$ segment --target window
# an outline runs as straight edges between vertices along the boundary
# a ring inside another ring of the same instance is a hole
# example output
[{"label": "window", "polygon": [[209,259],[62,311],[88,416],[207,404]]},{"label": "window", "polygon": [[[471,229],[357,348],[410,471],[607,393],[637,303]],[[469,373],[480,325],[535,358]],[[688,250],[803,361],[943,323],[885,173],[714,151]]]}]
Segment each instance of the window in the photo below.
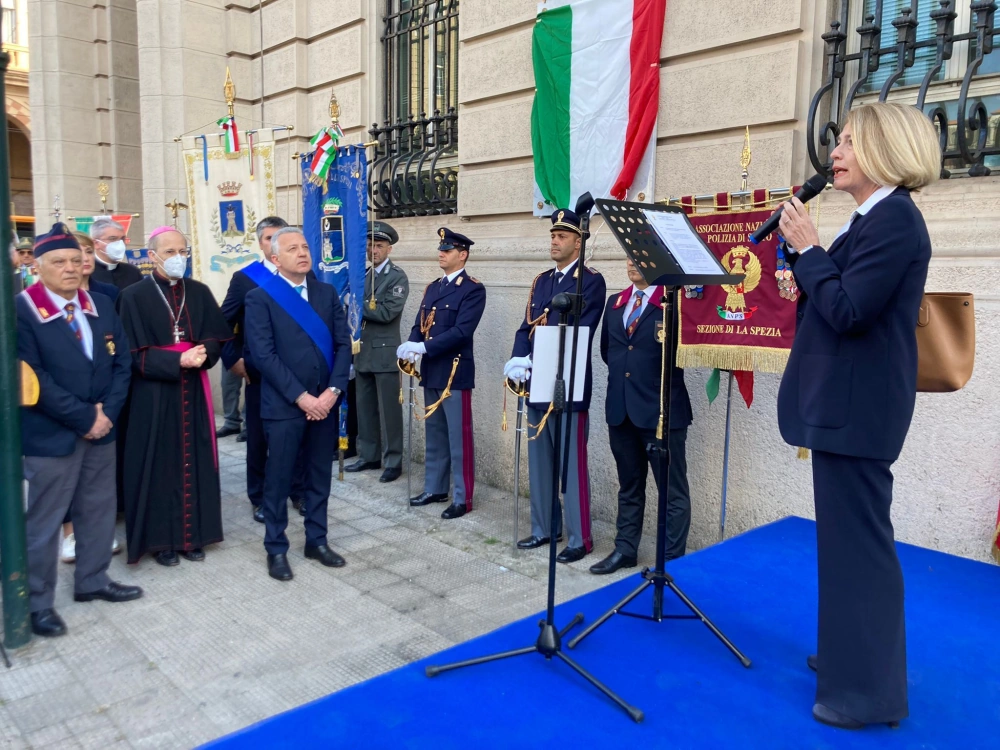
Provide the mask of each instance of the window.
[{"label": "window", "polygon": [[386,0],[382,40],[383,66],[383,125],[374,127],[372,134],[379,144],[375,160],[372,165],[370,193],[375,210],[381,218],[454,213],[457,206],[457,125],[459,0]]},{"label": "window", "polygon": [[[7,44],[17,44],[18,37],[17,20],[17,13],[16,9],[12,7],[8,7],[8,3],[4,2],[2,10],[2,19],[0,19],[0,24],[2,24],[2,43]],[[14,5],[11,1],[10,6]]]}]

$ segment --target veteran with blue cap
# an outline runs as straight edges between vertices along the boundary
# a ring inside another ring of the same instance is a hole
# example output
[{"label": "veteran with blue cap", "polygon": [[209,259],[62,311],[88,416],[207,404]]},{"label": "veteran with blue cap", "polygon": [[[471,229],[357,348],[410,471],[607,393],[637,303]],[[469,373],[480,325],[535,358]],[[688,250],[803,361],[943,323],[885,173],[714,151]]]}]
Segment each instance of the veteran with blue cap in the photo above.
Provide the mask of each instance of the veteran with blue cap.
[{"label": "veteran with blue cap", "polygon": [[[551,300],[559,293],[576,293],[578,273],[583,275],[583,306],[579,326],[588,328],[588,352],[582,400],[573,403],[571,416],[562,425],[562,436],[557,436],[554,425],[549,419],[551,403],[528,400],[528,422],[537,427],[528,444],[532,534],[516,543],[519,549],[533,549],[549,544],[551,532],[562,539],[563,518],[551,518],[553,482],[553,460],[568,431],[570,444],[564,514],[568,535],[567,545],[557,557],[558,562],[569,563],[582,559],[593,550],[590,511],[590,494],[587,443],[589,432],[589,409],[592,387],[592,371],[589,349],[603,313],[606,295],[606,284],[602,275],[583,264],[580,254],[584,233],[579,215],[568,209],[557,209],[551,216],[549,255],[555,265],[536,276],[529,292],[524,319],[515,335],[512,356],[504,368],[504,376],[520,383],[531,378],[533,342],[537,326],[558,326],[559,315],[551,312]],[[569,324],[574,322],[571,314]]]},{"label": "veteran with blue cap", "polygon": [[438,231],[438,263],[444,275],[427,285],[409,340],[398,348],[397,357],[417,365],[424,390],[425,437],[426,447],[424,492],[409,501],[413,507],[449,501],[449,490],[452,485],[451,504],[442,512],[442,519],[457,518],[472,510],[475,476],[475,464],[472,417],[472,391],[475,385],[474,335],[485,309],[486,293],[484,286],[466,272],[465,266],[474,242],[465,236],[442,226]]},{"label": "veteran with blue cap", "polygon": [[383,469],[380,482],[392,482],[402,474],[403,416],[399,395],[399,378],[395,353],[401,342],[400,321],[409,293],[408,276],[389,257],[399,237],[395,229],[384,221],[373,221],[368,224],[367,253],[370,264],[365,277],[364,299],[361,303],[362,325],[360,349],[354,357],[355,385],[357,396],[359,460],[344,469],[349,472]]},{"label": "veteran with blue cap", "polygon": [[22,407],[21,421],[24,476],[28,484],[26,532],[32,631],[40,636],[59,636],[66,632],[65,624],[53,608],[63,519],[72,503],[76,539],[75,600],[122,602],[142,597],[142,589],[113,582],[107,574],[112,552],[116,515],[115,452],[116,426],[128,392],[131,369],[130,345],[110,298],[81,289],[83,256],[79,243],[64,224],[56,223],[50,232],[37,238],[33,249],[40,279],[16,296],[18,357],[38,376],[39,393],[36,405]]}]

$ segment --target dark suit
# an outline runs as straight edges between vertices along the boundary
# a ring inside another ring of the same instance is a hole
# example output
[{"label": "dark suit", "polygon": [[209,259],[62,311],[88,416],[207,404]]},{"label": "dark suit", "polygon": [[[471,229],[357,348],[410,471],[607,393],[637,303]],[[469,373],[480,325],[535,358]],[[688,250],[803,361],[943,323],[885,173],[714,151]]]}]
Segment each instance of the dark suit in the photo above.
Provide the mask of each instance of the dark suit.
[{"label": "dark suit", "polygon": [[[247,492],[249,501],[255,506],[263,505],[265,468],[267,457],[267,442],[260,413],[261,393],[261,374],[254,365],[245,340],[245,308],[247,294],[258,286],[244,271],[236,271],[231,278],[227,294],[221,306],[222,313],[234,331],[234,338],[223,346],[221,358],[226,371],[230,370],[240,358],[244,358],[244,365],[250,381],[245,388],[246,427],[247,437]],[[294,499],[301,500],[301,488],[298,481],[303,472],[297,471],[291,494]],[[309,284],[317,279],[311,270],[306,278]]]},{"label": "dark suit", "polygon": [[110,562],[115,520],[115,428],[99,440],[84,440],[96,421],[96,403],[101,403],[105,415],[115,425],[125,401],[131,374],[130,345],[111,301],[102,294],[79,293],[75,315],[86,318],[92,333],[92,357],[88,357],[61,310],[54,307],[40,281],[16,297],[18,357],[33,369],[39,380],[39,399],[37,405],[21,409],[22,446],[28,491],[26,527],[31,612],[53,607],[62,523],[71,505],[77,534],[75,578],[75,593],[89,593],[104,588],[110,581],[106,572]]},{"label": "dark suit", "polygon": [[426,351],[420,362],[421,385],[424,389],[425,404],[437,403],[448,385],[456,357],[459,361],[450,385],[452,393],[425,422],[426,451],[425,460],[425,493],[447,494],[450,485],[454,484],[453,505],[464,505],[471,511],[475,480],[475,462],[471,402],[471,392],[475,385],[474,334],[485,310],[486,289],[463,269],[451,282],[444,278],[433,281],[426,287],[417,317],[408,341],[425,343]]},{"label": "dark suit", "polygon": [[[539,538],[562,535],[563,518],[552,519],[553,470],[555,454],[568,438],[571,446],[564,498],[568,548],[583,548],[590,552],[593,547],[590,507],[589,467],[588,463],[589,411],[592,387],[592,365],[588,355],[586,371],[575,375],[584,379],[583,399],[572,405],[572,413],[562,419],[562,435],[557,435],[554,422],[545,418],[550,406],[549,402],[529,401],[527,415],[530,424],[545,424],[528,444],[532,535]],[[561,293],[575,293],[581,266],[578,262],[558,278],[556,269],[546,270],[534,279],[527,304],[525,317],[515,335],[512,357],[526,357],[533,353],[533,333],[539,325],[558,326],[560,314],[544,311],[550,307],[552,298]],[[583,266],[583,307],[579,324],[589,328],[588,353],[599,325],[606,297],[606,283],[601,273]],[[568,390],[570,373],[566,371],[565,377]],[[569,316],[569,324],[573,325],[573,316]]]},{"label": "dark suit", "polygon": [[890,722],[908,715],[902,575],[895,549],[890,514],[892,495],[891,465],[900,453],[911,419],[915,400],[917,361],[915,330],[932,247],[923,218],[905,189],[899,188],[855,219],[849,231],[834,242],[828,251],[816,246],[794,260],[793,270],[800,290],[796,336],[778,395],[779,428],[786,442],[812,449],[819,571],[818,677],[816,701],[863,723]]},{"label": "dark suit", "polygon": [[102,294],[109,298],[112,302],[116,302],[119,292],[118,288],[112,284],[104,283],[92,280],[89,283],[89,292]]},{"label": "dark suit", "polygon": [[[388,259],[382,272],[374,276],[372,268],[365,276],[365,298],[360,301],[363,322],[359,352],[354,360],[359,420],[358,452],[363,461],[383,464],[384,468],[400,468],[403,448],[403,427],[402,408],[398,399],[400,384],[397,364],[396,351],[401,342],[400,326],[401,316],[408,296],[409,288],[407,275]],[[369,306],[374,297],[375,309]]]},{"label": "dark suit", "polygon": [[310,279],[307,283],[308,302],[331,332],[334,346],[334,364],[331,372],[323,355],[296,320],[263,289],[252,289],[246,296],[246,340],[254,365],[261,374],[261,414],[269,449],[266,463],[263,507],[266,526],[265,547],[270,555],[287,553],[287,498],[291,488],[298,454],[302,450],[306,541],[309,547],[326,545],[328,499],[330,492],[333,456],[337,446],[339,421],[336,404],[323,421],[310,422],[295,401],[304,392],[317,397],[330,386],[346,392],[351,361],[351,339],[343,309],[334,286]]},{"label": "dark suit", "polygon": [[[616,550],[627,557],[636,557],[643,527],[648,469],[652,466],[657,488],[660,482],[659,461],[646,447],[655,443],[658,422],[662,364],[662,347],[656,336],[663,326],[663,287],[650,287],[645,290],[648,301],[631,336],[627,334],[625,323],[627,310],[631,308],[634,287],[630,287],[608,300],[601,333],[601,358],[608,366],[608,381],[606,409],[610,445],[616,462],[619,484]],[[670,416],[668,447],[670,452],[667,521],[666,558],[673,559],[684,555],[690,523],[690,496],[686,470],[686,431],[692,420],[692,411],[682,369],[674,366],[671,379]]]}]

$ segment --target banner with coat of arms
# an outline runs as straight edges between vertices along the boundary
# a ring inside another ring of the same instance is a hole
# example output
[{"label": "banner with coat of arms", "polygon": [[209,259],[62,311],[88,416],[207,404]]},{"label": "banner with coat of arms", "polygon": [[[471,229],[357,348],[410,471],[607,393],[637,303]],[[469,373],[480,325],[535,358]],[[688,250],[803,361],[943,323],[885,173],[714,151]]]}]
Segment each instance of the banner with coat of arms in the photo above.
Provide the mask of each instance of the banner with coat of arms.
[{"label": "banner with coat of arms", "polygon": [[790,269],[778,245],[777,236],[773,234],[756,246],[748,238],[773,212],[772,207],[748,210],[725,210],[708,213],[689,214],[689,219],[728,272],[745,275],[743,283],[684,290],[678,308],[680,323],[677,363],[682,367],[708,367],[734,371],[784,372],[795,333],[797,289]]},{"label": "banner with coat of arms", "polygon": [[261,129],[254,132],[252,140],[240,134],[235,152],[227,148],[226,132],[183,137],[182,144],[188,190],[192,275],[210,286],[217,299],[224,299],[232,273],[252,262],[264,259],[255,237],[258,220],[276,213],[274,170],[274,139],[272,129]]},{"label": "banner with coat of arms", "polygon": [[336,148],[335,155],[325,169],[325,179],[314,179],[312,152],[301,155],[303,207],[303,232],[312,254],[314,271],[319,279],[334,286],[345,308],[353,340],[358,342],[361,331],[361,306],[363,299],[366,267],[367,197],[367,160],[364,150],[355,146]]}]

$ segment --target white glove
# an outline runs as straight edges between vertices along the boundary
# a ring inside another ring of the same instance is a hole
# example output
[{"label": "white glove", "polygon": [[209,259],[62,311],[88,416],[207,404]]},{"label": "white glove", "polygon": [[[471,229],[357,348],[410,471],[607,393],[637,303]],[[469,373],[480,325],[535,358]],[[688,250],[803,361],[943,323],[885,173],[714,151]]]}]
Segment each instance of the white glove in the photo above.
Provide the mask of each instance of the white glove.
[{"label": "white glove", "polygon": [[531,357],[514,357],[507,362],[504,368],[504,377],[512,379],[516,382],[520,383],[530,378],[530,374],[532,366]]},{"label": "white glove", "polygon": [[422,355],[426,353],[426,345],[422,342],[403,342],[397,349],[396,353],[398,359],[404,359],[411,363],[415,363]]}]

